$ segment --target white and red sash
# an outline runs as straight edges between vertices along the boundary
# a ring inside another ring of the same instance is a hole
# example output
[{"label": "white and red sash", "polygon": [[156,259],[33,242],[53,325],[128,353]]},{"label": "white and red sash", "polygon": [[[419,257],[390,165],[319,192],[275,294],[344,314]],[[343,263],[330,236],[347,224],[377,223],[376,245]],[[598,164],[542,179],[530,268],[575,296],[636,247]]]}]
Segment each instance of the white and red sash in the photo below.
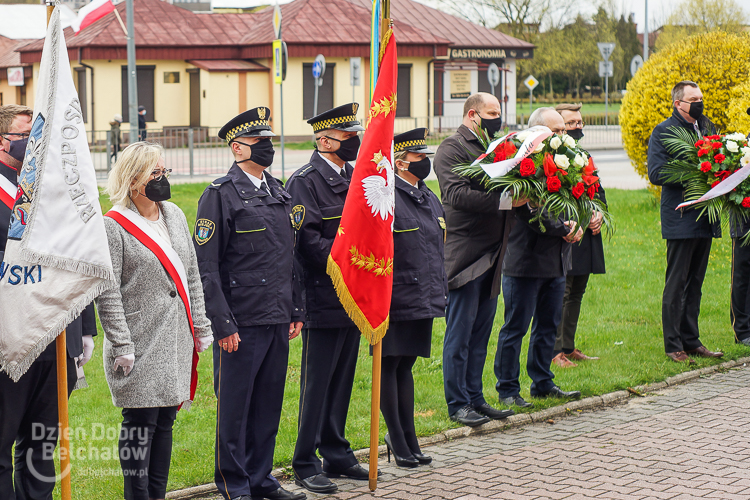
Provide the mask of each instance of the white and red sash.
[{"label": "white and red sash", "polygon": [[197,385],[197,364],[199,359],[195,344],[195,334],[191,311],[191,304],[187,276],[184,266],[179,256],[172,246],[145,222],[143,218],[131,209],[115,205],[106,215],[114,220],[146,247],[153,252],[174,282],[180,297],[184,303],[193,339],[193,353],[190,388],[190,402],[194,397]]},{"label": "white and red sash", "polygon": [[8,179],[4,176],[0,174],[0,201],[12,210],[14,205],[17,192],[17,187]]}]

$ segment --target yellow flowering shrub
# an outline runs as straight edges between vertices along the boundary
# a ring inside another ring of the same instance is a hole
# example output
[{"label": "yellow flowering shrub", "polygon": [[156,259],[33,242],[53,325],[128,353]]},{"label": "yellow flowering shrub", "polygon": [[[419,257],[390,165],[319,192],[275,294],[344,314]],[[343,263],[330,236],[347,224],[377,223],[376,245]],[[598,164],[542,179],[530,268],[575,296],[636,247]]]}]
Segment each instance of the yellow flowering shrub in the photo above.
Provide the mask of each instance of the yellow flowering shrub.
[{"label": "yellow flowering shrub", "polygon": [[[647,158],[648,142],[654,127],[672,115],[671,90],[676,83],[683,80],[692,80],[699,85],[704,96],[704,112],[721,133],[736,132],[747,133],[750,129],[750,118],[744,112],[750,104],[750,97],[748,84],[750,71],[750,34],[732,34],[716,31],[690,37],[670,45],[650,56],[648,60],[627,85],[627,92],[623,99],[619,116],[624,147],[637,173],[647,180]],[[659,191],[651,186],[654,193]]]}]

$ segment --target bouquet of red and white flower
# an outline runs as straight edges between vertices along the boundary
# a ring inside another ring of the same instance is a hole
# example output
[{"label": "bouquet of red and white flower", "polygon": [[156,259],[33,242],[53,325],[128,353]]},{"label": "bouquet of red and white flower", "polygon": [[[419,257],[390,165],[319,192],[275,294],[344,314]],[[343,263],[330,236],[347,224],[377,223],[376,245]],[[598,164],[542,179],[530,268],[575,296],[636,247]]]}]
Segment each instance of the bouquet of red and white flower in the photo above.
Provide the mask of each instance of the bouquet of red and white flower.
[{"label": "bouquet of red and white flower", "polygon": [[545,212],[556,218],[562,213],[567,220],[571,220],[584,227],[588,225],[594,213],[598,211],[603,214],[603,227],[609,234],[613,229],[612,218],[605,204],[597,195],[600,185],[597,169],[589,153],[579,147],[576,141],[568,135],[556,136],[547,127],[539,126],[517,133],[511,133],[490,143],[480,138],[487,151],[472,163],[456,166],[453,170],[460,175],[479,179],[489,192],[499,190],[511,193],[514,198],[527,198],[533,204],[542,208],[534,220],[540,219]]}]

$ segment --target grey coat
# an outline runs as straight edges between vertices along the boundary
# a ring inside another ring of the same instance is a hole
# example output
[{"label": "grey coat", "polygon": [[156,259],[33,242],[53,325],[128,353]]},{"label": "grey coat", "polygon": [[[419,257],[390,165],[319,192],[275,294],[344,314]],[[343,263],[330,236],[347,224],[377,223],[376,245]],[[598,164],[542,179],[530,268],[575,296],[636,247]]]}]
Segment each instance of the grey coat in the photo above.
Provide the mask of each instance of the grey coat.
[{"label": "grey coat", "polygon": [[[185,308],[174,283],[154,253],[112,219],[105,216],[105,224],[116,283],[96,300],[101,323],[105,333],[104,350],[104,369],[115,407],[131,408],[175,406],[189,399],[193,341]],[[193,321],[196,337],[211,335],[210,323],[205,314],[204,297],[193,244],[185,216],[177,206],[163,201],[160,205],[167,226],[172,246],[182,260],[187,274]],[[135,364],[127,378],[121,369],[113,371],[115,357],[135,353]],[[133,204],[129,207],[137,212]]]}]

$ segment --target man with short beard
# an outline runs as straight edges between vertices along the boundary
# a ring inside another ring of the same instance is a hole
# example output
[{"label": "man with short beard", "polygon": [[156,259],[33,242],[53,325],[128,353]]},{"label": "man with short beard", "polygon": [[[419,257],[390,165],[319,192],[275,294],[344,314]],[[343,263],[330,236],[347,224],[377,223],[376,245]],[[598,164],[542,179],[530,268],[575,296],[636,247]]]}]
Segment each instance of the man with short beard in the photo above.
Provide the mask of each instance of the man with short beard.
[{"label": "man with short beard", "polygon": [[8,231],[11,212],[15,199],[18,174],[22,165],[29,134],[31,130],[31,123],[33,112],[31,108],[19,105],[0,106],[0,176],[3,176],[0,180],[0,255],[4,252]]}]

